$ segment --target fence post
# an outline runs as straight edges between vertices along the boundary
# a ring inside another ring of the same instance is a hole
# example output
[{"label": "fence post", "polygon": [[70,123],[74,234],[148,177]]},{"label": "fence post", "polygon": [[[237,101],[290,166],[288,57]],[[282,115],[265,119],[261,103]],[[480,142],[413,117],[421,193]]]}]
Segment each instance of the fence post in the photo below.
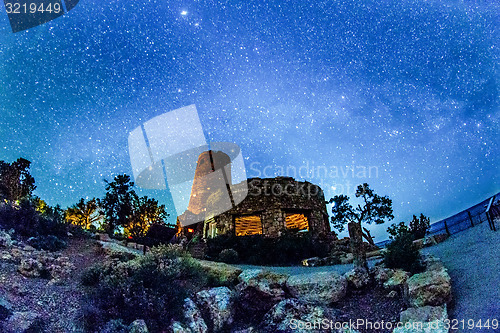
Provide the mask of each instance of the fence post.
[{"label": "fence post", "polygon": [[470,211],[467,211],[471,224],[472,227],[474,227],[474,225]]},{"label": "fence post", "polygon": [[486,216],[491,230],[494,231],[496,231],[496,228],[492,217],[491,216],[490,212],[488,212],[490,211],[486,212]]},{"label": "fence post", "polygon": [[446,232],[448,236],[451,236],[450,232],[447,225],[447,221],[445,219],[444,223]]}]

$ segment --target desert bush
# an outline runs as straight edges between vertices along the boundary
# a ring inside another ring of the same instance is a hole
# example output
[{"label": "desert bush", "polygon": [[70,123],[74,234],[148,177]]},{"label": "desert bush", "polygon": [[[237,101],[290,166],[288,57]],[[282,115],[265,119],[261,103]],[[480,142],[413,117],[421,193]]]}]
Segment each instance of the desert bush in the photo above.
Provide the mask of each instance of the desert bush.
[{"label": "desert bush", "polygon": [[409,228],[404,222],[397,223],[399,224],[394,223],[390,226],[387,229],[388,234],[390,239],[394,239],[400,235],[410,235],[412,234]]},{"label": "desert bush", "polygon": [[88,286],[85,304],[83,308],[86,328],[90,331],[102,331],[105,324],[112,319],[120,319],[127,324],[138,318],[144,319],[152,332],[165,330],[169,324],[171,319],[179,317],[184,298],[214,282],[209,278],[200,265],[178,246],[167,245],[153,248],[148,254],[126,262],[115,262],[111,264],[96,266],[85,271],[81,283]]},{"label": "desert bush", "polygon": [[45,206],[42,211],[38,210],[37,203],[24,198],[19,204],[7,203],[2,204],[0,208],[0,226],[6,229],[12,228],[19,235],[27,237],[31,237],[53,235],[62,238],[66,237],[67,231],[67,225],[64,220],[62,214],[62,210],[58,207],[53,207]]},{"label": "desert bush", "polygon": [[61,250],[67,247],[67,243],[63,240],[53,235],[50,235],[46,236],[39,236],[28,239],[28,244],[39,250],[44,250],[53,252]]},{"label": "desert bush", "polygon": [[410,220],[410,230],[414,236],[415,239],[419,239],[424,238],[430,228],[430,219],[422,214],[421,213],[419,218],[417,218],[414,214],[411,222]]},{"label": "desert bush", "polygon": [[234,264],[238,262],[239,261],[239,257],[238,252],[233,249],[225,249],[221,251],[218,257],[219,261],[230,264]]},{"label": "desert bush", "polygon": [[399,268],[414,273],[421,271],[423,267],[419,250],[413,242],[413,235],[410,233],[399,233],[387,247],[384,257],[384,263],[387,268]]}]

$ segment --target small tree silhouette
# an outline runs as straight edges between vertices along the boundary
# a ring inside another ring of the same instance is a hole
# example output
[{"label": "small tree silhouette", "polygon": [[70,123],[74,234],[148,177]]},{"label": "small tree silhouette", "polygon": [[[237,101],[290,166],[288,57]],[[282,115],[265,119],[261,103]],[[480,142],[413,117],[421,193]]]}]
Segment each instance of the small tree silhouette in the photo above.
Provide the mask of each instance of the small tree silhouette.
[{"label": "small tree silhouette", "polygon": [[353,253],[355,266],[368,269],[365,250],[363,244],[363,236],[369,243],[374,244],[373,239],[366,228],[364,233],[362,223],[371,224],[371,223],[380,224],[384,223],[386,219],[393,220],[392,200],[385,196],[380,196],[374,193],[367,183],[358,186],[356,191],[355,196],[363,199],[363,203],[353,207],[349,202],[349,197],[344,195],[338,195],[330,199],[329,203],[333,203],[331,220],[334,228],[340,231],[344,230],[346,223],[348,226],[349,234],[351,241],[351,246]]}]

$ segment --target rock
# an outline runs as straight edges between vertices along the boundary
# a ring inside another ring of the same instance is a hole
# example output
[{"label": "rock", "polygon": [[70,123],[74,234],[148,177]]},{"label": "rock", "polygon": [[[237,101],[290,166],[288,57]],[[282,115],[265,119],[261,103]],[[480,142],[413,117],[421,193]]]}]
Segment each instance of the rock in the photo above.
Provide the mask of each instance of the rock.
[{"label": "rock", "polygon": [[203,260],[198,261],[204,270],[210,275],[216,276],[221,282],[221,283],[226,284],[233,285],[238,283],[238,276],[244,271],[238,268],[224,263],[207,261]]},{"label": "rock", "polygon": [[183,308],[184,312],[184,316],[186,320],[187,325],[191,332],[196,333],[204,333],[208,331],[208,328],[198,308],[194,302],[189,298],[185,298]]},{"label": "rock", "polygon": [[416,248],[420,250],[421,249],[424,247],[424,239],[422,238],[423,239],[418,239],[413,241],[413,243],[416,247]]},{"label": "rock", "polygon": [[254,270],[246,270],[242,272],[239,276],[240,284],[236,287],[240,290],[245,289],[250,287],[254,288],[260,292],[273,297],[280,298],[284,297],[285,293],[283,289],[289,276],[287,275],[275,273],[259,269]]},{"label": "rock", "polygon": [[102,328],[102,332],[100,333],[128,333],[128,326],[127,326],[123,323],[121,319],[115,319],[107,322],[105,326]]},{"label": "rock", "polygon": [[26,259],[21,259],[21,263],[18,267],[18,272],[24,276],[27,277],[41,277],[44,273],[43,269],[43,264],[37,260],[32,258],[24,258]]},{"label": "rock", "polygon": [[4,247],[8,248],[12,246],[13,244],[13,242],[10,234],[2,230],[0,230],[0,247]]},{"label": "rock", "polygon": [[383,285],[386,281],[388,281],[390,277],[394,274],[394,270],[392,269],[387,268],[379,266],[376,266],[370,269],[370,273],[373,275],[375,283],[379,285]]},{"label": "rock", "polygon": [[345,253],[345,254],[340,256],[341,265],[342,264],[348,264],[353,262],[354,258],[353,254],[351,253]]},{"label": "rock", "polygon": [[447,319],[447,315],[446,306],[425,306],[421,307],[415,308],[410,308],[400,313],[400,321],[403,322],[415,321],[420,322],[429,322],[437,320],[443,320]]},{"label": "rock", "polygon": [[433,270],[440,270],[445,269],[445,268],[441,261],[437,258],[432,255],[422,255],[422,262],[424,266],[426,271]]},{"label": "rock", "polygon": [[383,256],[383,251],[380,249],[366,253],[366,258],[382,258]]},{"label": "rock", "polygon": [[99,233],[98,235],[98,239],[101,241],[107,242],[111,242],[112,240],[108,234],[104,233]]},{"label": "rock", "polygon": [[136,319],[138,320],[134,320],[129,326],[128,329],[128,333],[149,333],[149,331],[146,324],[144,320],[140,319]]},{"label": "rock", "polygon": [[437,244],[437,241],[436,241],[434,236],[428,236],[424,238],[423,246],[425,247],[429,247]]},{"label": "rock", "polygon": [[130,260],[136,258],[140,253],[140,251],[134,249],[128,248],[122,245],[112,242],[98,241],[105,255],[110,256],[108,257]]},{"label": "rock", "polygon": [[409,303],[413,306],[419,307],[427,305],[437,306],[438,305],[442,305],[450,302],[452,297],[451,292],[451,282],[450,277],[445,268],[438,270],[429,270],[422,273],[416,274],[409,278],[407,282],[408,288],[407,296]]},{"label": "rock", "polygon": [[233,317],[231,299],[231,290],[226,287],[219,287],[201,291],[196,294],[196,301],[209,320],[208,326],[214,331],[219,331],[224,327],[231,324],[233,321]]},{"label": "rock", "polygon": [[355,268],[351,270],[344,274],[344,276],[350,286],[352,286],[356,289],[359,289],[364,287],[370,284],[370,277],[368,273],[365,269],[359,268]]},{"label": "rock", "polygon": [[247,315],[261,317],[277,303],[286,297],[284,289],[288,276],[267,271],[260,269],[254,269],[252,270],[245,270],[239,277],[240,282],[236,287],[238,298],[237,308]]},{"label": "rock", "polygon": [[383,285],[384,288],[392,290],[395,289],[404,289],[409,276],[409,273],[405,271],[400,269],[395,269],[392,273],[389,278]]},{"label": "rock", "polygon": [[449,331],[445,327],[445,322],[448,318],[446,306],[433,307],[431,306],[423,306],[425,307],[414,308],[410,308],[400,313],[400,322],[404,324],[404,326],[393,330],[393,333],[425,333],[429,332],[446,333]]},{"label": "rock", "polygon": [[6,300],[0,297],[0,321],[4,320],[7,318],[13,314],[11,313],[13,313],[11,304]]},{"label": "rock", "polygon": [[4,261],[10,262],[14,261],[14,257],[7,251],[1,251],[0,254],[0,259]]},{"label": "rock", "polygon": [[322,306],[315,305],[296,299],[286,299],[275,305],[264,317],[258,331],[267,332],[325,332],[319,327],[314,328],[312,324],[326,320],[334,322],[336,321],[337,312],[333,309]]},{"label": "rock", "polygon": [[36,313],[32,312],[14,312],[4,323],[2,332],[7,333],[20,333],[37,332],[42,331],[42,324],[40,316]]},{"label": "rock", "polygon": [[437,234],[433,236],[435,241],[437,242],[435,243],[440,243],[444,241],[449,237],[448,234],[444,233],[440,234]]},{"label": "rock", "polygon": [[185,327],[182,323],[175,321],[171,324],[170,329],[170,331],[173,333],[192,333],[192,332],[189,328]]},{"label": "rock", "polygon": [[32,246],[30,245],[25,245],[23,249],[26,252],[32,252],[37,250]]},{"label": "rock", "polygon": [[338,301],[346,295],[347,289],[347,282],[344,277],[335,272],[322,272],[318,273],[304,274],[292,276],[287,280],[287,285],[288,289],[293,296],[312,303],[323,303],[327,304]]}]

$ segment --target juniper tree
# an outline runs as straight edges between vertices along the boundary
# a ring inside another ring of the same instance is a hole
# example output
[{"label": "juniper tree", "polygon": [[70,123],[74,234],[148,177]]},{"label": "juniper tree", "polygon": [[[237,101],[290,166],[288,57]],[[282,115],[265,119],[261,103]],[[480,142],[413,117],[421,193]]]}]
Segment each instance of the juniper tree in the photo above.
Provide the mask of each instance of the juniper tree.
[{"label": "juniper tree", "polygon": [[349,197],[345,195],[338,195],[330,199],[329,203],[333,203],[331,220],[333,227],[342,232],[347,224],[351,241],[351,246],[353,253],[355,266],[367,269],[367,265],[365,249],[363,245],[363,237],[370,243],[374,244],[372,237],[367,229],[363,228],[363,224],[381,224],[388,220],[393,219],[392,200],[385,196],[381,196],[374,193],[367,183],[358,186],[356,191],[355,196],[363,201],[354,208],[349,202]]}]

